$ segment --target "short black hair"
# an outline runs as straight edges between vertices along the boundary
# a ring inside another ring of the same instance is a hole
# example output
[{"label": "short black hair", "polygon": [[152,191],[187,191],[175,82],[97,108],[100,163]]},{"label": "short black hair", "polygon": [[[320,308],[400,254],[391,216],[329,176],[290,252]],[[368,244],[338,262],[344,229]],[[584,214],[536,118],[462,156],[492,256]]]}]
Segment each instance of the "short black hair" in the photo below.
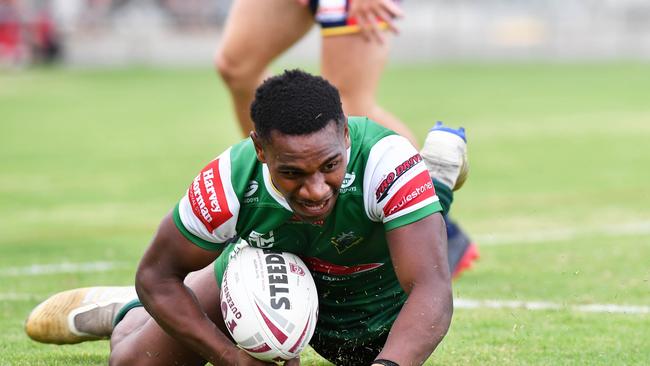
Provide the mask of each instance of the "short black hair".
[{"label": "short black hair", "polygon": [[268,140],[273,130],[289,135],[305,135],[319,130],[328,125],[331,121],[335,121],[338,128],[345,123],[345,116],[343,112],[339,92],[333,85],[321,77],[312,75],[299,69],[293,70],[285,70],[283,74],[277,75],[266,79],[257,89],[250,110],[257,135],[263,139]]}]

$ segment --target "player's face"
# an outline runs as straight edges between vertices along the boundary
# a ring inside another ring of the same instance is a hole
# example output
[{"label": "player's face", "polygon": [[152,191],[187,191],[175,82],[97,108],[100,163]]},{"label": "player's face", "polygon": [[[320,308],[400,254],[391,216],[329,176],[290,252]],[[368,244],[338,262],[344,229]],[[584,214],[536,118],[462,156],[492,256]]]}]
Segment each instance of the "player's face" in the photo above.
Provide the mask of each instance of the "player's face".
[{"label": "player's face", "polygon": [[347,149],[350,145],[347,124],[339,128],[333,120],[324,128],[311,134],[298,136],[285,135],[276,131],[272,131],[270,139],[262,148],[257,142],[256,147],[259,160],[267,164],[274,185],[286,200],[296,215],[301,219],[308,222],[315,222],[326,218],[334,207],[347,168]]}]

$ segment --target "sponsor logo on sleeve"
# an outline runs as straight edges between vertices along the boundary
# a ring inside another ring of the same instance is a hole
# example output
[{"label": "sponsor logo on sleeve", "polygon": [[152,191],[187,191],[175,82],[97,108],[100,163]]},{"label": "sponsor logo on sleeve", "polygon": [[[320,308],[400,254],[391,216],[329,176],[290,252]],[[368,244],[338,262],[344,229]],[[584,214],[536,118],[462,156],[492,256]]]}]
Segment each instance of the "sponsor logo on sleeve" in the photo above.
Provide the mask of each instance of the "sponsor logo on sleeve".
[{"label": "sponsor logo on sleeve", "polygon": [[202,223],[210,233],[233,216],[228,206],[219,171],[219,160],[216,159],[206,166],[195,178],[188,190],[188,197],[193,211],[196,216]]},{"label": "sponsor logo on sleeve", "polygon": [[388,195],[390,189],[398,179],[400,177],[423,160],[419,154],[415,154],[400,164],[392,171],[385,177],[376,190],[375,194],[377,202],[378,203],[385,199]]},{"label": "sponsor logo on sleeve", "polygon": [[391,198],[389,202],[385,206],[383,210],[386,217],[406,209],[418,203],[435,196],[435,189],[427,171],[424,171],[414,177],[397,191]]}]

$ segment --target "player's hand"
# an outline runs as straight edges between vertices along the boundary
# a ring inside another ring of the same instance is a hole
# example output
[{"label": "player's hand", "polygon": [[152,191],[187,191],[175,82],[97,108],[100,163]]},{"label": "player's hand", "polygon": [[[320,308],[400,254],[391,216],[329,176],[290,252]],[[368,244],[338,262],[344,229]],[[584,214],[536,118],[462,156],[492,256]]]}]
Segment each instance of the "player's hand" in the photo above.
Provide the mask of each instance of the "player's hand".
[{"label": "player's hand", "polygon": [[243,350],[239,349],[236,355],[236,359],[233,365],[240,366],[276,366],[276,364],[262,361],[257,359],[253,357]]},{"label": "player's hand", "polygon": [[403,12],[397,3],[393,0],[355,0],[350,3],[350,7],[348,13],[348,17],[355,18],[365,40],[370,41],[376,41],[380,43],[384,43],[384,37],[378,23],[383,22],[388,26],[388,30],[396,34],[400,32],[394,22],[395,19],[403,17]]},{"label": "player's hand", "polygon": [[300,358],[298,355],[298,357],[288,360],[284,362],[284,366],[299,366],[300,364]]},{"label": "player's hand", "polygon": [[465,129],[461,127],[456,129],[445,126],[441,122],[437,122],[435,126],[431,128],[426,138],[422,149],[420,153],[432,178],[437,180],[455,191],[461,188],[466,179],[469,168],[467,153]]}]

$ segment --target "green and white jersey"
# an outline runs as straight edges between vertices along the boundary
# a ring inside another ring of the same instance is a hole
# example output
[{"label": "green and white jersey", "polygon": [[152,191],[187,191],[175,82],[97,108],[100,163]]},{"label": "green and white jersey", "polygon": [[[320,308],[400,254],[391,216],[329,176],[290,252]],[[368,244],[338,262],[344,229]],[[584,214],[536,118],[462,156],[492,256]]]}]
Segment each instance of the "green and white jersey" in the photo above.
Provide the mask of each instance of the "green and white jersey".
[{"label": "green and white jersey", "polygon": [[174,218],[178,228],[192,243],[209,250],[226,249],[217,262],[216,268],[220,282],[233,241],[244,238],[251,246],[291,252],[300,255],[309,267],[318,287],[320,312],[318,330],[321,335],[337,339],[371,339],[387,331],[397,315],[406,297],[397,280],[390,258],[385,232],[415,222],[442,209],[431,180],[421,157],[408,140],[366,118],[349,117],[351,146],[348,150],[348,164],[339,196],[332,213],[323,222],[305,223],[296,218],[286,201],[273,186],[267,166],[257,160],[254,147],[250,138],[233,146],[208,164],[196,177],[175,209]]}]

